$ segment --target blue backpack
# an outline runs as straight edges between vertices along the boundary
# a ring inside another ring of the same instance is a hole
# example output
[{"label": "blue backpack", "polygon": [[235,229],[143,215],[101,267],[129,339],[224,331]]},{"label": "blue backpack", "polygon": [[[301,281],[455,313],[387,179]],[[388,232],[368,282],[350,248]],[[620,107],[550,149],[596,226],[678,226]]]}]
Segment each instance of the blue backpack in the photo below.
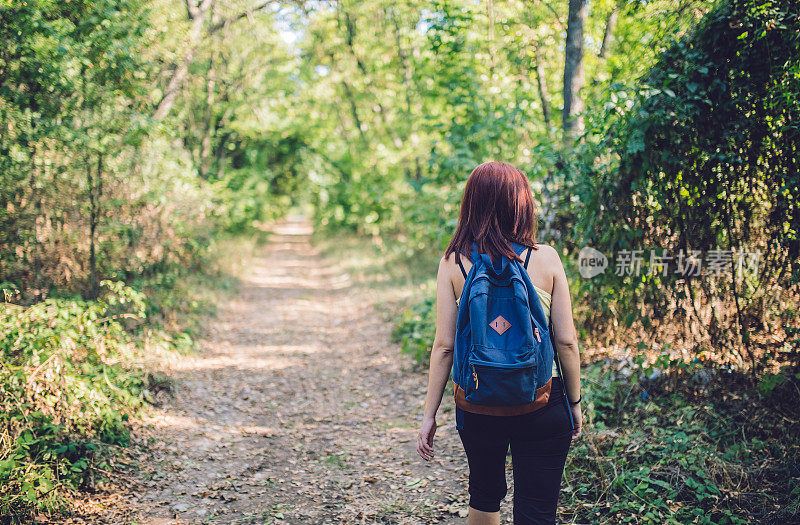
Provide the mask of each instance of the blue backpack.
[{"label": "blue backpack", "polygon": [[[555,349],[550,338],[549,321],[545,316],[539,298],[527,272],[530,248],[523,264],[503,256],[494,264],[488,254],[478,254],[474,241],[471,258],[473,265],[467,274],[457,254],[457,260],[465,279],[458,310],[452,375],[456,405],[465,411],[490,415],[519,415],[531,412],[545,406],[549,400]],[[520,255],[527,247],[511,242],[514,252]]]}]

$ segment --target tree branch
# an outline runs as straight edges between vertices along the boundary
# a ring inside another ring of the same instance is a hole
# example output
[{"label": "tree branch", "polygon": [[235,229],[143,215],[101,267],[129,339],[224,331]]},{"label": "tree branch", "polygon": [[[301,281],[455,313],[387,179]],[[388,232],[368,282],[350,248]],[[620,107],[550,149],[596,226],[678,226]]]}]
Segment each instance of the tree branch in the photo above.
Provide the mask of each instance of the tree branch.
[{"label": "tree branch", "polygon": [[192,21],[199,13],[199,7],[194,4],[194,0],[184,0],[187,12],[187,18]]},{"label": "tree branch", "polygon": [[260,4],[235,15],[227,18],[209,27],[209,33],[213,33],[237,21],[250,16],[257,12],[265,9],[276,3],[275,1],[267,1]]},{"label": "tree branch", "polygon": [[550,4],[549,2],[545,1],[541,2],[549,9],[554,16],[556,21],[560,27],[562,31],[565,31],[566,29],[565,25],[562,22],[558,14],[555,10]]}]

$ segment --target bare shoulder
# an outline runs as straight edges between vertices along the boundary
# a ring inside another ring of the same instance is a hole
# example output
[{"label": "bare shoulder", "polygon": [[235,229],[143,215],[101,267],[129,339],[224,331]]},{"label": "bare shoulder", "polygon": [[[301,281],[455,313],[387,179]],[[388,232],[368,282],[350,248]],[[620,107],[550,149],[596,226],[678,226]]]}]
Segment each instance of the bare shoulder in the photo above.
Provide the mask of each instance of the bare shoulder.
[{"label": "bare shoulder", "polygon": [[457,264],[455,258],[456,254],[452,253],[448,256],[446,258],[443,254],[441,258],[440,257],[439,266],[440,270],[448,270]]},{"label": "bare shoulder", "polygon": [[453,269],[457,266],[456,255],[455,253],[451,253],[450,255],[446,257],[443,254],[439,262],[439,270],[440,274],[447,276],[451,275]]},{"label": "bare shoulder", "polygon": [[540,243],[536,245],[538,249],[534,252],[538,258],[544,262],[561,264],[561,260],[558,251],[553,247],[549,245]]},{"label": "bare shoulder", "polygon": [[543,244],[537,244],[538,249],[533,253],[532,257],[538,271],[550,278],[554,279],[564,271],[561,259],[557,249],[549,245]]}]

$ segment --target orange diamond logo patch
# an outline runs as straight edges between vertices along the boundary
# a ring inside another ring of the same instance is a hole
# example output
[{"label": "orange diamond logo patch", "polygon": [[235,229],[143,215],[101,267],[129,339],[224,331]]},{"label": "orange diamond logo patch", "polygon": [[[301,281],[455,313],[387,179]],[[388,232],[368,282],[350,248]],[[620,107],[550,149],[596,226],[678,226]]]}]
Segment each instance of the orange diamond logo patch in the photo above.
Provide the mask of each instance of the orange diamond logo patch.
[{"label": "orange diamond logo patch", "polygon": [[490,327],[494,329],[498,334],[502,335],[505,331],[511,327],[511,323],[501,316],[499,316],[490,323]]}]

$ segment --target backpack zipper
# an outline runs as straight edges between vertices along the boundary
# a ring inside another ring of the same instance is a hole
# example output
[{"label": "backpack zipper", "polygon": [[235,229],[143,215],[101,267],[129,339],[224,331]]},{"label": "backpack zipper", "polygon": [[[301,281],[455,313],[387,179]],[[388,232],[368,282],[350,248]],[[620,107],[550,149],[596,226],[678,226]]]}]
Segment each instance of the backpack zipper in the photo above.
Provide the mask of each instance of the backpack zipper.
[{"label": "backpack zipper", "polygon": [[507,370],[526,368],[536,366],[537,363],[535,359],[530,359],[527,361],[519,363],[504,363],[490,362],[474,359],[470,359],[470,366],[475,372],[475,365],[498,369],[509,369]]},{"label": "backpack zipper", "polygon": [[478,387],[478,379],[477,372],[476,372],[474,364],[470,363],[470,366],[472,370],[472,374],[475,382],[475,388],[477,391]]}]

